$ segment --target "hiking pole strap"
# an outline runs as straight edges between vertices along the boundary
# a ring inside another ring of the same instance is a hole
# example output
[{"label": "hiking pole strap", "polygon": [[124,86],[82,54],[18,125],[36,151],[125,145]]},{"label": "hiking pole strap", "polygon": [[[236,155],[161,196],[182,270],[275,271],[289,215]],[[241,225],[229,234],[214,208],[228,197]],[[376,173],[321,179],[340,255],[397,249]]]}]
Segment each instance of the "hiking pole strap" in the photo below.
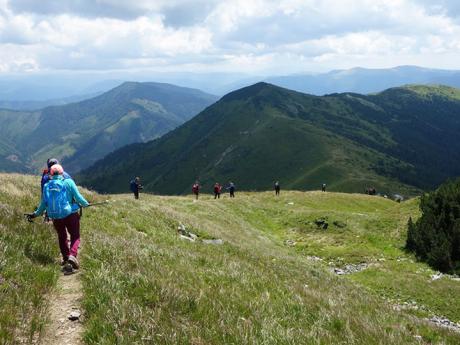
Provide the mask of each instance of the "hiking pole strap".
[{"label": "hiking pole strap", "polygon": [[24,213],[24,215],[26,218],[28,222],[33,223],[33,218],[34,220],[35,216],[33,213]]}]

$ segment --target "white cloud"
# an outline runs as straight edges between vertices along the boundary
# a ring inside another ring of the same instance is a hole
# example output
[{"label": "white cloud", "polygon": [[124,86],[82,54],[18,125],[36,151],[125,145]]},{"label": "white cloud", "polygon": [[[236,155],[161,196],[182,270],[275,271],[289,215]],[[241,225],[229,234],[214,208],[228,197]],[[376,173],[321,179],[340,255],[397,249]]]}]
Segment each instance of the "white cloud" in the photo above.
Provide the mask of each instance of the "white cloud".
[{"label": "white cloud", "polygon": [[453,1],[441,1],[436,5],[424,0],[225,0],[221,1],[191,0],[164,0],[158,1],[140,0],[132,2],[117,0],[41,0],[0,0],[0,72],[15,71],[69,69],[135,69],[142,68],[178,70],[212,70],[278,73],[299,71],[303,69],[320,69],[361,65],[370,67],[380,66],[390,62],[396,64],[421,64],[434,67],[451,67],[460,61],[460,27],[456,15],[459,6]]}]

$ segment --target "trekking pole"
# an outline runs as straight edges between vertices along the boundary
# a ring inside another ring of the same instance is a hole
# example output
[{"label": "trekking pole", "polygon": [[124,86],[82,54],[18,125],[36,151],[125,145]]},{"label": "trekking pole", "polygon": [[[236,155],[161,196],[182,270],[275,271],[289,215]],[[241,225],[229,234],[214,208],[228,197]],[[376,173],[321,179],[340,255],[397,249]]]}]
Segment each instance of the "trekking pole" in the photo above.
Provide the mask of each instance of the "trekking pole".
[{"label": "trekking pole", "polygon": [[101,202],[91,203],[87,206],[89,207],[94,206],[104,205],[109,203],[109,200],[106,200]]},{"label": "trekking pole", "polygon": [[[97,206],[104,205],[109,203],[109,200],[105,200],[105,201],[93,203],[90,203],[87,207]],[[83,209],[80,205],[80,217],[84,216],[83,215]]]}]

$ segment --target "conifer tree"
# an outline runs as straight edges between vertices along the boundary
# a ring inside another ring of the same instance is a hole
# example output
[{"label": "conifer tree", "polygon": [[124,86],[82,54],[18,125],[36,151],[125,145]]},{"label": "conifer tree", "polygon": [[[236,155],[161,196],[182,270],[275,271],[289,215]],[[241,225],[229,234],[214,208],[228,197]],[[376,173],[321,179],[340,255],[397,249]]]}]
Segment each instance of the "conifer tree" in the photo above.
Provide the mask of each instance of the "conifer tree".
[{"label": "conifer tree", "polygon": [[443,272],[450,273],[460,273],[460,178],[456,181],[449,181],[439,187],[436,191],[426,194],[421,197],[420,207],[422,214],[415,224],[410,218],[408,222],[408,231],[406,243],[406,249],[414,252],[419,259],[426,262],[433,267]]}]

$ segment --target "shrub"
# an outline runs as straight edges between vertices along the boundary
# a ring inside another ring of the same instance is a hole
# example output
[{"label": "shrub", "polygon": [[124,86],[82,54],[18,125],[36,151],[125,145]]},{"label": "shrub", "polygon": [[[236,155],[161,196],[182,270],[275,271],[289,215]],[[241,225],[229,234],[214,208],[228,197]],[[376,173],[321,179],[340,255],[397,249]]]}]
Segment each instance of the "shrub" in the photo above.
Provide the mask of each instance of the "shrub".
[{"label": "shrub", "polygon": [[440,186],[436,191],[426,194],[421,197],[420,209],[422,213],[421,217],[414,223],[410,218],[408,224],[408,232],[406,244],[406,249],[414,252],[419,259],[426,262],[431,266],[442,272],[449,273],[460,273],[460,179],[447,182]]}]

